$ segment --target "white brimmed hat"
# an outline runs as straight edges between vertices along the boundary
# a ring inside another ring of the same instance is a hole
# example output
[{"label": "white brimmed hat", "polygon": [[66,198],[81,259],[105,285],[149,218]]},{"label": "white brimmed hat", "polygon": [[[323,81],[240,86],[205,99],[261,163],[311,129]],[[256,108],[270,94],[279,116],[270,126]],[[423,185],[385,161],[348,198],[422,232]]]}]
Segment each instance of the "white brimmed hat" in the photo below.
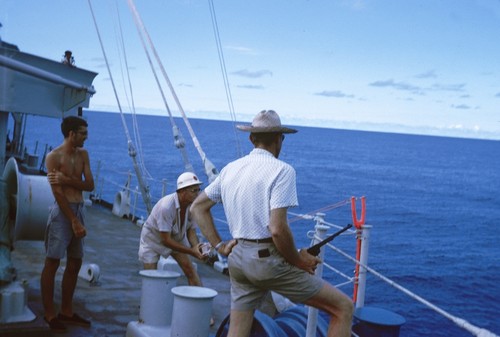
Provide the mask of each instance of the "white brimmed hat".
[{"label": "white brimmed hat", "polygon": [[202,183],[194,173],[190,172],[184,172],[178,177],[177,182],[177,191],[184,188],[195,185],[201,185]]},{"label": "white brimmed hat", "polygon": [[253,120],[251,125],[237,125],[236,127],[240,130],[253,133],[296,133],[297,130],[281,126],[280,118],[276,112],[272,110],[263,110],[256,115]]}]

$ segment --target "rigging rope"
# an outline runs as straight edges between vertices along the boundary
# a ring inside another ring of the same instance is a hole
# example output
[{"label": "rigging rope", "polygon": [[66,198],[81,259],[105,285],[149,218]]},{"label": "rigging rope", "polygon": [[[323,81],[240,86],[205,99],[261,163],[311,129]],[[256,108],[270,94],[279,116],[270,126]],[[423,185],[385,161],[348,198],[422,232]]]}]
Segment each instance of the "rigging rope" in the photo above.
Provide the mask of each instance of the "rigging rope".
[{"label": "rigging rope", "polygon": [[[122,51],[127,77],[128,87],[128,91],[124,80],[123,83],[125,96],[129,105],[131,111],[133,132],[134,136],[135,144],[137,144],[139,163],[141,166],[142,171],[148,178],[152,179],[151,174],[147,170],[145,164],[142,147],[142,142],[140,136],[134,98],[132,85],[128,63],[127,55],[125,46],[120,14],[118,8],[117,2],[115,1],[119,29],[120,43],[117,49]],[[122,78],[124,78],[123,72],[123,68],[121,58],[119,58],[122,72]],[[130,94],[130,103],[129,100],[129,95],[126,94],[129,90]]]},{"label": "rigging rope", "polygon": [[[141,43],[143,47],[154,77],[158,87],[169,116],[170,122],[172,126],[173,133],[174,139],[174,143],[181,153],[185,167],[185,171],[194,172],[194,168],[190,162],[185,148],[185,142],[183,137],[181,133],[174,120],[172,113],[168,104],[163,90],[161,84],[159,80],[147,47],[144,38],[143,33],[149,38],[149,36],[141,19],[134,4],[133,0],[128,0],[128,4],[133,16],[136,27],[137,28]],[[156,52],[152,47],[153,53],[157,56]]]},{"label": "rigging rope", "polygon": [[291,212],[289,212],[290,214],[296,216],[288,220],[288,223],[290,223],[301,220],[307,218],[312,218],[314,213],[315,214],[319,212],[325,212],[345,205],[351,202],[351,200],[350,199],[346,199],[333,204],[329,205],[319,209],[303,214],[299,214]]},{"label": "rigging rope", "polygon": [[[171,82],[165,70],[152,41],[149,34],[146,29],[135,7],[133,0],[128,0],[129,6],[134,16],[136,24],[142,31],[146,37],[148,41],[150,47],[155,57],[157,63],[160,68],[166,82],[167,82],[168,86],[181,114],[195,146],[198,151],[204,165],[205,170],[205,174],[207,175],[209,182],[212,182],[218,174],[218,171],[208,158],[202,149],[200,144],[182,107]],[[142,34],[140,34],[141,38],[142,40]]]},{"label": "rigging rope", "polygon": [[136,151],[132,141],[130,135],[128,128],[126,124],[122,109],[115,85],[110,68],[108,60],[103,44],[95,16],[92,5],[91,0],[88,0],[89,7],[91,12],[94,24],[97,34],[101,48],[111,82],[114,94],[116,99],[120,114],[122,123],[127,139],[129,156],[132,158],[134,170],[135,170],[144,203],[146,206],[148,214],[150,213],[152,209],[150,193],[149,192],[149,187],[144,182],[143,178],[142,173],[138,165],[136,157]]},{"label": "rigging rope", "polygon": [[233,125],[233,132],[235,137],[237,150],[237,156],[240,157],[242,156],[242,152],[237,130],[235,126],[236,121],[236,117],[228,78],[227,73],[223,51],[221,43],[220,37],[214,5],[212,0],[208,0],[211,14],[212,22],[217,49],[218,51],[219,61],[223,77],[224,84],[226,93],[226,97],[228,101],[228,105]]}]

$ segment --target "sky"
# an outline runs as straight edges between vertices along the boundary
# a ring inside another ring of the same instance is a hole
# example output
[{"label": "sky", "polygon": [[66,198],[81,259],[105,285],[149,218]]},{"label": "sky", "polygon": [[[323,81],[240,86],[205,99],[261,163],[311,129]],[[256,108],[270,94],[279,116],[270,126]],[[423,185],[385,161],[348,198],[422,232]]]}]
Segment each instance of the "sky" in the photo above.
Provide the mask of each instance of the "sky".
[{"label": "sky", "polygon": [[[249,0],[135,0],[135,4],[179,100],[188,117],[230,120],[232,110],[238,121],[249,122],[258,111],[271,108],[279,113],[283,124],[488,139],[500,140],[500,0]],[[119,111],[117,101],[87,0],[0,0],[0,36],[3,41],[16,44],[22,51],[59,61],[67,49],[73,50],[76,66],[98,72],[94,85],[97,92],[91,100],[90,110]],[[126,0],[92,0],[91,2],[122,110],[130,112],[132,97],[137,113],[167,115],[164,101],[156,83]],[[227,96],[221,69],[210,9],[211,2],[215,11],[231,100]],[[155,68],[168,104],[175,117],[180,114],[157,64]]]}]

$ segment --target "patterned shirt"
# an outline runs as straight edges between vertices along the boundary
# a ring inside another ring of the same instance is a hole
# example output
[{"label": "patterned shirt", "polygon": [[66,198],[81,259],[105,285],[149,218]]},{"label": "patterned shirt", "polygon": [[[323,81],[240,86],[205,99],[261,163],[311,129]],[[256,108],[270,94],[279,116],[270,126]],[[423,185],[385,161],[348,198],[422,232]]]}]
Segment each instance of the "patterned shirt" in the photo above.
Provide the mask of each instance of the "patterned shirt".
[{"label": "patterned shirt", "polygon": [[161,243],[161,238],[158,232],[169,232],[172,239],[178,242],[182,242],[186,236],[186,233],[189,228],[195,228],[198,226],[192,221],[189,207],[187,208],[184,220],[180,218],[180,205],[177,193],[175,192],[160,199],[155,205],[143,226],[149,230],[149,232],[154,233],[154,235],[148,235],[148,239],[157,243]]},{"label": "patterned shirt", "polygon": [[296,176],[294,168],[288,164],[274,157],[272,153],[265,150],[256,148],[248,155],[230,163],[222,169],[218,177],[210,185],[206,187],[205,192],[210,199],[215,202],[222,202],[231,233],[233,238],[259,239],[272,237],[269,229],[270,213],[272,209],[293,207],[298,205],[296,186]]}]

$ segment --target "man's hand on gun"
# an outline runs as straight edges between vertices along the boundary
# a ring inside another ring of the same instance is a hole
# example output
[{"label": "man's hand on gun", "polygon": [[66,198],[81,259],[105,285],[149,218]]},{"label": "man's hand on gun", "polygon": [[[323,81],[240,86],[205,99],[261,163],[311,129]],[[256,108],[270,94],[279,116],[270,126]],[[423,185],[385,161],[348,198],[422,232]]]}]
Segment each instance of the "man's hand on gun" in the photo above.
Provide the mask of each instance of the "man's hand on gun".
[{"label": "man's hand on gun", "polygon": [[314,274],[318,264],[321,263],[321,259],[309,253],[307,249],[304,248],[299,250],[300,260],[299,264],[297,267],[311,274]]}]

